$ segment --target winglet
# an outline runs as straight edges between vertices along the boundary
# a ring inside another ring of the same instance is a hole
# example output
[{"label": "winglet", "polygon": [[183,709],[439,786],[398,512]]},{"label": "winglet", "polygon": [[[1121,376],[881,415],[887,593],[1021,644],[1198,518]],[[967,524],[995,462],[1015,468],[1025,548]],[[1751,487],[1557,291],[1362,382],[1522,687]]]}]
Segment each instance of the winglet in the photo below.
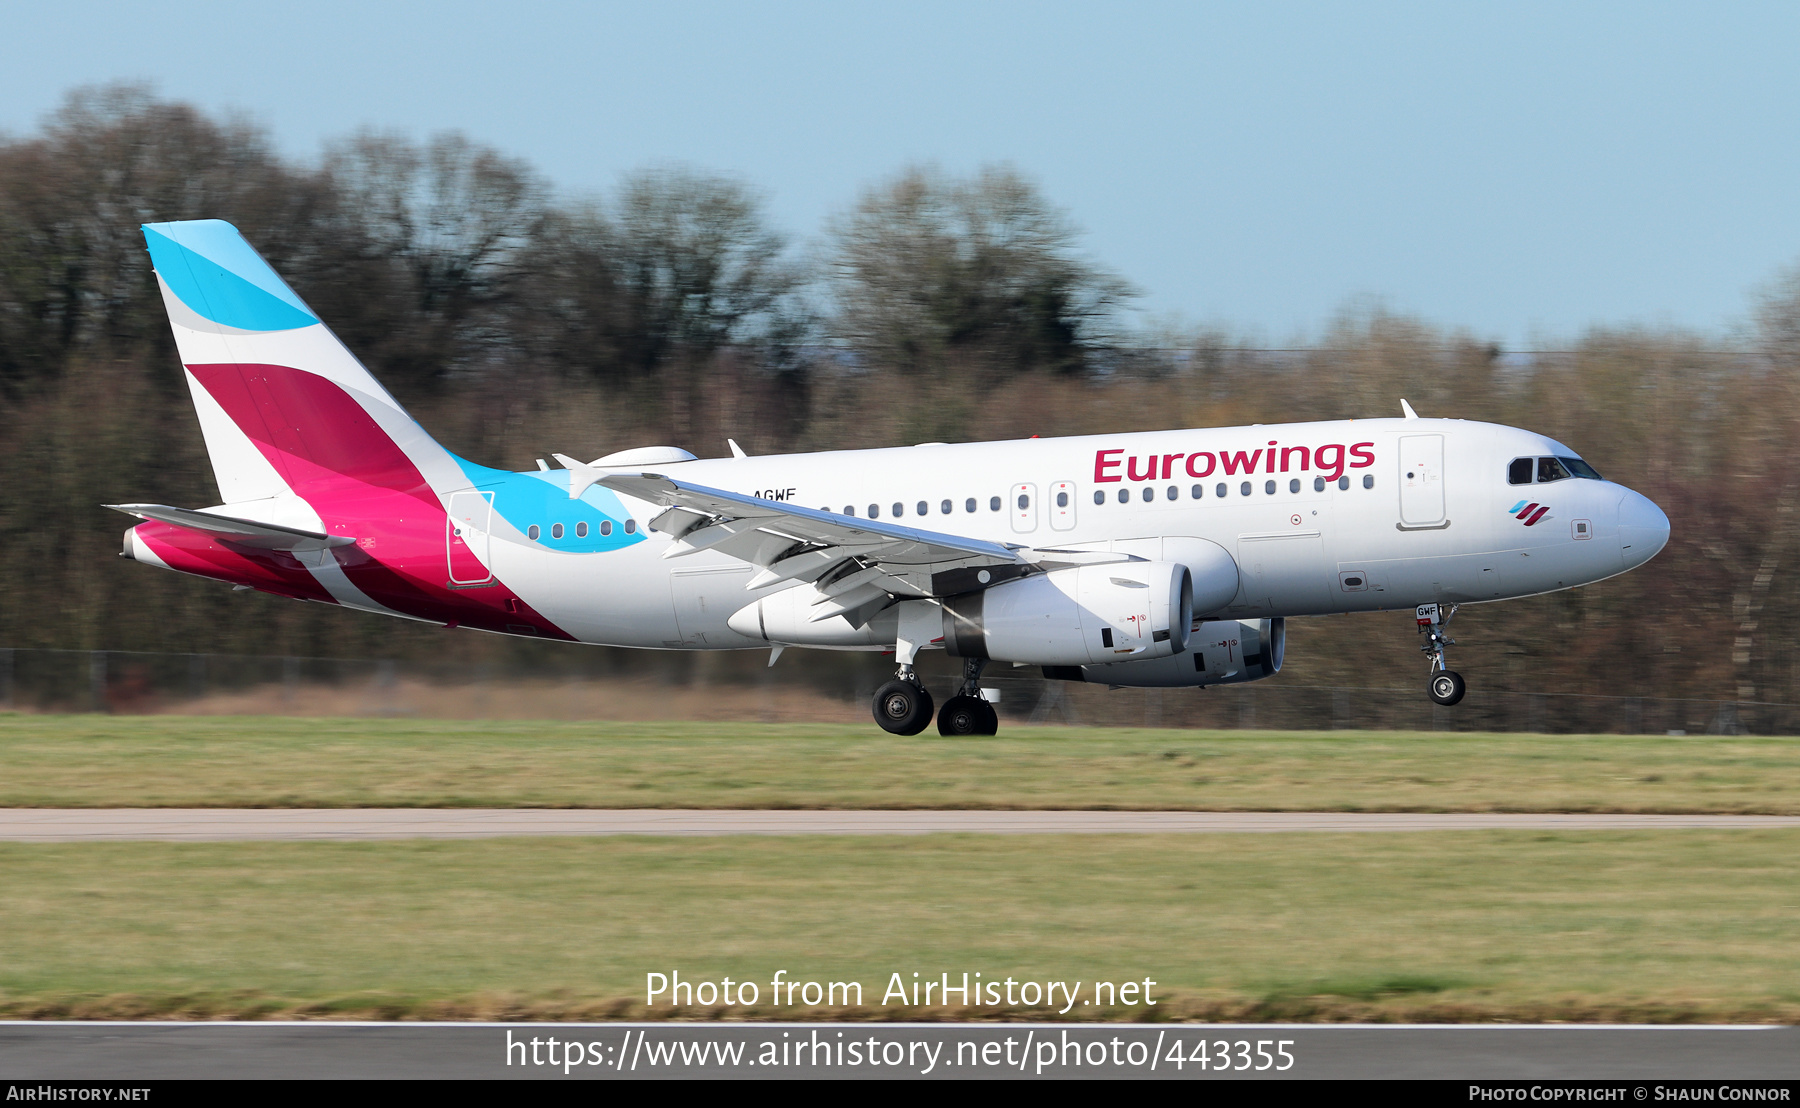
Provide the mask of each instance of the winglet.
[{"label": "winglet", "polygon": [[1404,419],[1415,420],[1420,418],[1407,400],[1403,398],[1401,404]]}]

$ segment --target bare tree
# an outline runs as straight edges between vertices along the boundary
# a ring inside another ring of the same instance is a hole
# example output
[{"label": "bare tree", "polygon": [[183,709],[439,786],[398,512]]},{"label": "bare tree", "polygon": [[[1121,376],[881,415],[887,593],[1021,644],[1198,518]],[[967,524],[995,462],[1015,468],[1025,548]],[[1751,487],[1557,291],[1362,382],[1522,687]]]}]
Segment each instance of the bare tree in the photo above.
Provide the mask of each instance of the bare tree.
[{"label": "bare tree", "polygon": [[172,219],[227,218],[244,227],[274,260],[285,261],[295,240],[307,236],[323,196],[315,178],[280,164],[261,132],[240,121],[214,123],[186,105],[158,101],[141,84],[79,89],[48,119],[40,137],[0,148],[0,386],[10,391],[54,375],[79,350],[128,351],[146,344],[172,352],[138,224]]},{"label": "bare tree", "polygon": [[785,257],[786,239],[767,225],[759,198],[740,182],[676,167],[638,172],[626,178],[613,205],[590,204],[562,214],[545,238],[545,304],[554,304],[565,339],[556,351],[560,360],[602,379],[629,380],[653,375],[676,362],[703,362],[727,346],[753,347],[792,341],[805,319],[795,295],[802,282],[802,271]]},{"label": "bare tree", "polygon": [[362,340],[378,365],[404,387],[431,384],[480,363],[505,360],[514,335],[505,315],[549,219],[546,189],[528,165],[454,133],[439,134],[420,146],[394,134],[366,131],[329,148],[325,168],[336,199],[341,250],[334,307],[347,336]]},{"label": "bare tree", "polygon": [[913,373],[941,368],[955,354],[970,355],[1000,371],[1084,369],[1093,346],[1104,339],[1117,307],[1136,294],[1124,281],[1083,258],[1076,250],[1077,231],[1062,212],[1050,205],[1030,182],[1008,167],[989,167],[970,180],[953,180],[933,170],[914,168],[864,194],[854,209],[831,225],[829,265],[837,311],[831,324],[836,338],[882,367]]}]

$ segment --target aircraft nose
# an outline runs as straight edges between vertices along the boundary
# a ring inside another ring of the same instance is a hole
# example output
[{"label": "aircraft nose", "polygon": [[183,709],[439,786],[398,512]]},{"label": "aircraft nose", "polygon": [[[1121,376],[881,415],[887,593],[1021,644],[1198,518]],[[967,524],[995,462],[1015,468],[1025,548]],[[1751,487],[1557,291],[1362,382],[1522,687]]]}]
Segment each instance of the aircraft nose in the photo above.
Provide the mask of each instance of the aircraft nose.
[{"label": "aircraft nose", "polygon": [[1626,569],[1632,569],[1648,561],[1664,548],[1670,534],[1670,524],[1667,516],[1653,501],[1638,493],[1627,489],[1620,503],[1618,534]]}]

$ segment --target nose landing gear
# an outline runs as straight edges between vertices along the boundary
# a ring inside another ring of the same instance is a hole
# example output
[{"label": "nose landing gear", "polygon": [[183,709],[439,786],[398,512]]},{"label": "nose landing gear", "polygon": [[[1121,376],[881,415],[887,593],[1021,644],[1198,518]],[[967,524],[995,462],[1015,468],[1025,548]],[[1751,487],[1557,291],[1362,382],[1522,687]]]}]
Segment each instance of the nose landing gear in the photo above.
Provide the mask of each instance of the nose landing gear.
[{"label": "nose landing gear", "polygon": [[1461,675],[1448,669],[1446,657],[1447,646],[1455,645],[1454,640],[1448,639],[1443,630],[1457,610],[1455,605],[1428,604],[1417,606],[1416,617],[1419,632],[1427,636],[1426,644],[1420,649],[1430,656],[1431,675],[1428,682],[1428,694],[1435,703],[1446,706],[1457,704],[1466,694],[1466,682]]}]

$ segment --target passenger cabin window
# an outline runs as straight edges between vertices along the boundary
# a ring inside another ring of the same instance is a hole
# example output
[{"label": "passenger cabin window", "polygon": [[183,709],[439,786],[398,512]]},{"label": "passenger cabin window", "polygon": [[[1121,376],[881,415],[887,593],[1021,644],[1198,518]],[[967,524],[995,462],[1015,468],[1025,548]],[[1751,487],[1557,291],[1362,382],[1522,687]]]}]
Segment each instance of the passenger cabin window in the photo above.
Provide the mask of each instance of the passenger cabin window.
[{"label": "passenger cabin window", "polygon": [[1538,458],[1537,473],[1537,479],[1539,483],[1547,483],[1569,478],[1571,475],[1558,459],[1553,457]]},{"label": "passenger cabin window", "polygon": [[527,532],[528,539],[533,540],[537,540],[541,534],[540,527],[534,524],[528,527]]},{"label": "passenger cabin window", "polygon": [[1326,487],[1327,482],[1323,476],[1314,478],[1314,488],[1315,492],[1322,492]]},{"label": "passenger cabin window", "polygon": [[1298,493],[1301,488],[1301,483],[1298,478],[1290,480],[1289,489],[1290,493]]},{"label": "passenger cabin window", "polygon": [[1374,489],[1375,481],[1373,474],[1367,474],[1363,476],[1362,484],[1365,489]]},{"label": "passenger cabin window", "polygon": [[1117,494],[1118,502],[1122,504],[1129,502],[1130,496],[1129,490],[1121,488]]},{"label": "passenger cabin window", "polygon": [[1215,495],[1220,498],[1226,497],[1228,492],[1228,486],[1223,482],[1216,484]]},{"label": "passenger cabin window", "polygon": [[1001,510],[1002,504],[1002,498],[998,496],[994,496],[990,498],[989,507],[991,511],[997,512]]},{"label": "passenger cabin window", "polygon": [[575,530],[577,538],[583,538],[587,537],[589,528],[585,520],[577,523]]},{"label": "passenger cabin window", "polygon": [[873,519],[879,518],[879,505],[875,504],[870,504],[868,507],[868,518]]},{"label": "passenger cabin window", "polygon": [[1058,491],[1056,495],[1056,506],[1060,508],[1065,508],[1069,506],[1069,494],[1065,491]]},{"label": "passenger cabin window", "polygon": [[1166,492],[1166,499],[1173,501],[1179,499],[1179,490],[1177,486],[1172,485],[1167,487]]},{"label": "passenger cabin window", "polygon": [[551,533],[553,539],[559,539],[563,538],[564,532],[564,525],[560,523],[553,524]]},{"label": "passenger cabin window", "polygon": [[922,500],[916,503],[916,514],[922,517],[928,515],[929,511],[928,502]]},{"label": "passenger cabin window", "polygon": [[1024,510],[1030,508],[1030,498],[1028,494],[1021,493],[1017,499],[1017,506],[1020,510]]},{"label": "passenger cabin window", "polygon": [[1155,496],[1154,489],[1146,485],[1142,490],[1141,497],[1143,501],[1147,503],[1153,501]]},{"label": "passenger cabin window", "polygon": [[941,514],[952,514],[953,510],[953,506],[952,501],[948,499],[941,500],[940,508]]},{"label": "passenger cabin window", "polygon": [[1240,495],[1247,496],[1251,495],[1252,489],[1252,485],[1249,481],[1241,482]]},{"label": "passenger cabin window", "polygon": [[1348,490],[1350,487],[1350,478],[1347,476],[1341,476],[1337,482],[1339,490]]},{"label": "passenger cabin window", "polygon": [[892,515],[896,518],[902,518],[904,514],[904,507],[903,503],[897,502],[892,505]]},{"label": "passenger cabin window", "polygon": [[854,517],[856,513],[853,505],[846,505],[843,512],[847,516]]},{"label": "passenger cabin window", "polygon": [[965,502],[965,511],[968,513],[974,513],[977,509],[977,501],[973,498],[968,498]]},{"label": "passenger cabin window", "polygon": [[1516,458],[1509,464],[1508,473],[1508,483],[1514,485],[1528,484],[1532,482],[1535,463],[1534,458]]},{"label": "passenger cabin window", "polygon": [[626,534],[632,534],[636,532],[637,526],[635,519],[627,519],[624,524],[624,530]]},{"label": "passenger cabin window", "polygon": [[1191,488],[1191,498],[1200,500],[1203,496],[1203,486],[1199,484],[1194,484]]},{"label": "passenger cabin window", "polygon": [[613,524],[611,520],[603,520],[600,524],[599,530],[602,536],[611,536],[613,529]]},{"label": "passenger cabin window", "polygon": [[1093,495],[1093,500],[1096,505],[1102,505],[1105,501],[1105,493],[1101,490],[1096,490]]}]

